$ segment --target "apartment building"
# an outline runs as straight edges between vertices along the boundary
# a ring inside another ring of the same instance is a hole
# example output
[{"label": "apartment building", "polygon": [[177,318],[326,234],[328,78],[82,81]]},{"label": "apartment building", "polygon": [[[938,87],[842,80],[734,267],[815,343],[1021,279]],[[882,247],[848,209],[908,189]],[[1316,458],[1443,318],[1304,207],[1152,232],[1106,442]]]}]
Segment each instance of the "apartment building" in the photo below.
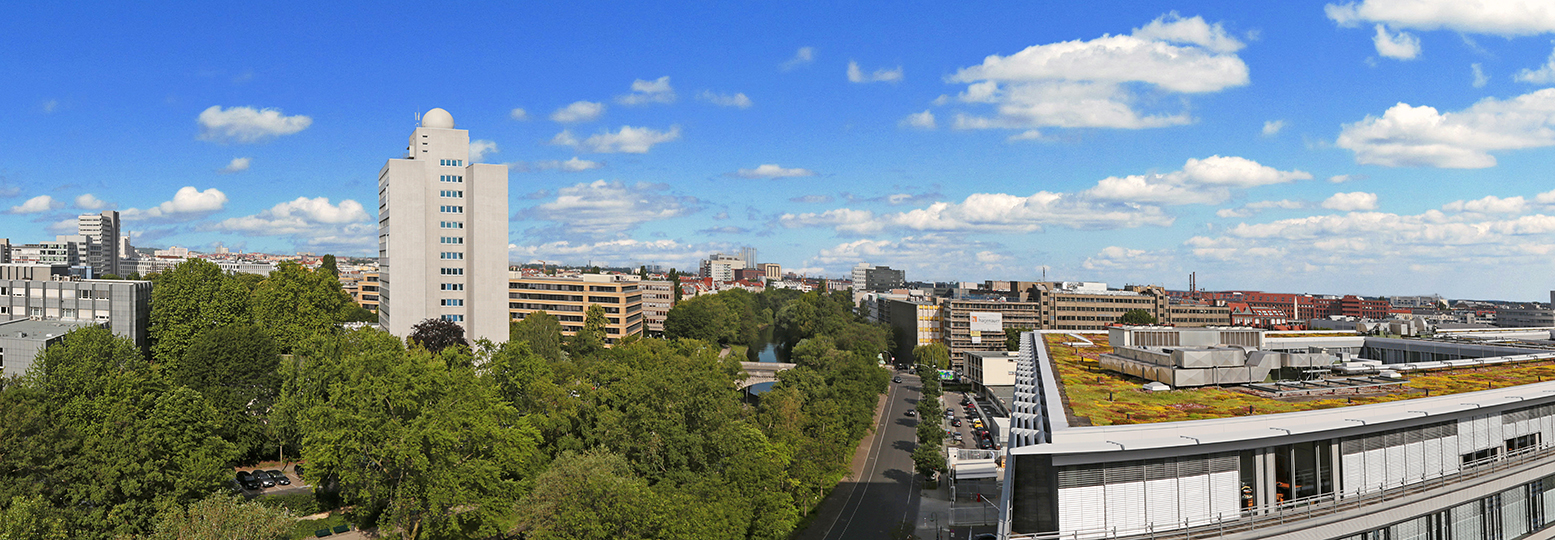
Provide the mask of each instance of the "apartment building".
[{"label": "apartment building", "polygon": [[82,214],[78,216],[78,235],[88,239],[85,262],[93,268],[94,275],[110,274],[122,277],[128,273],[122,273],[119,261],[122,256],[119,250],[121,246],[119,211],[106,211],[99,214]]},{"label": "apartment building", "polygon": [[890,295],[875,300],[876,311],[884,314],[883,320],[892,327],[897,349],[894,353],[897,362],[909,362],[913,360],[912,352],[916,347],[944,342],[942,325],[943,309],[933,297],[898,295]]},{"label": "apartment building", "polygon": [[668,311],[673,307],[673,290],[670,282],[662,280],[642,280],[639,284],[642,295],[642,308],[645,325],[644,330],[645,334],[655,336],[663,336],[664,326]]},{"label": "apartment building", "polygon": [[76,279],[68,274],[69,268],[62,265],[27,265],[9,264],[0,266],[0,321],[27,319],[104,324],[117,335],[131,339],[137,347],[147,347],[152,283],[147,281]]},{"label": "apartment building", "polygon": [[453,117],[440,107],[428,111],[411,134],[405,158],[388,160],[378,175],[380,280],[378,293],[380,325],[396,336],[407,337],[414,325],[433,317],[461,324],[469,338],[505,342],[509,332],[504,298],[508,283],[508,195],[507,168],[499,164],[469,164],[469,131],[455,128]]},{"label": "apartment building", "polygon": [[340,276],[343,289],[349,294],[355,302],[364,308],[375,313],[379,312],[380,274],[376,272],[371,273],[349,274],[344,274]]},{"label": "apartment building", "polygon": [[606,345],[612,345],[626,336],[642,335],[646,326],[644,318],[644,292],[637,276],[606,274],[584,274],[576,276],[525,276],[520,272],[511,272],[508,285],[508,308],[511,320],[517,321],[536,311],[544,311],[558,318],[565,336],[570,336],[583,329],[587,308],[592,305],[599,305],[607,312]]},{"label": "apartment building", "polygon": [[972,296],[956,299],[942,300],[941,329],[941,338],[950,352],[951,369],[965,373],[967,353],[973,351],[1007,351],[1006,331],[1037,328],[1041,321],[1041,304],[1037,302],[1026,302],[1012,301],[1000,296]]}]

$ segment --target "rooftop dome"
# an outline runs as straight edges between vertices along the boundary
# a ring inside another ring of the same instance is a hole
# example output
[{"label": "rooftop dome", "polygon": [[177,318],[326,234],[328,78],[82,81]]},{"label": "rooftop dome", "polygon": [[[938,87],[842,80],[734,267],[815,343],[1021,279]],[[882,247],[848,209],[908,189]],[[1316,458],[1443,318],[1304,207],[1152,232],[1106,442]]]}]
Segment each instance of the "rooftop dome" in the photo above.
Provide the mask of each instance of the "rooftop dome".
[{"label": "rooftop dome", "polygon": [[441,108],[435,108],[428,111],[422,116],[421,123],[421,127],[430,128],[435,128],[450,129],[454,128],[454,122],[451,114]]}]

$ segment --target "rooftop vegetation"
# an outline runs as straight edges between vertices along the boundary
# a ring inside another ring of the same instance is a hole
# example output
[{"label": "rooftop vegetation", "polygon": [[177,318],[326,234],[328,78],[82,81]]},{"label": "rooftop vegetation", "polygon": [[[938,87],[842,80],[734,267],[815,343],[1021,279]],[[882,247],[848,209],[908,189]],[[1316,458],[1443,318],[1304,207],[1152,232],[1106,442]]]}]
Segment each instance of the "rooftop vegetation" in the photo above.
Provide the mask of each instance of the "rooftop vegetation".
[{"label": "rooftop vegetation", "polygon": [[1099,368],[1097,357],[1112,351],[1106,336],[1086,335],[1095,346],[1073,347],[1065,344],[1076,340],[1064,334],[1046,334],[1045,338],[1049,354],[1057,367],[1072,425],[1115,425],[1209,419],[1323,409],[1467,392],[1527,384],[1555,378],[1555,363],[1545,362],[1518,365],[1446,370],[1411,376],[1400,389],[1387,393],[1328,399],[1281,400],[1248,394],[1226,388],[1208,387],[1157,392],[1141,390],[1144,380]]}]

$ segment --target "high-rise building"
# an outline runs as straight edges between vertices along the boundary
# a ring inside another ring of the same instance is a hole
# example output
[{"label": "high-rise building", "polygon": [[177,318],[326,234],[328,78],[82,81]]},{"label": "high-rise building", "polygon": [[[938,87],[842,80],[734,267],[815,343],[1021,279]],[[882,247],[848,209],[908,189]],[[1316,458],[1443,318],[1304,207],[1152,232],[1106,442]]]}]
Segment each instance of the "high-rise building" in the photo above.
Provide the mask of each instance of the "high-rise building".
[{"label": "high-rise building", "polygon": [[388,160],[379,175],[379,254],[380,262],[379,323],[395,336],[408,336],[413,326],[428,318],[440,318],[463,325],[467,338],[504,342],[508,335],[508,203],[507,168],[501,165],[469,163],[469,131],[455,128],[453,117],[440,107],[427,111],[410,137],[406,158]]},{"label": "high-rise building", "polygon": [[92,267],[96,275],[111,274],[122,277],[119,260],[123,256],[120,252],[121,242],[120,216],[118,211],[106,211],[99,214],[83,214],[78,216],[78,234],[91,240],[87,253],[83,254],[84,263]]},{"label": "high-rise building", "polygon": [[740,250],[739,258],[744,261],[744,268],[749,269],[757,268],[758,261],[757,256],[757,249],[753,247],[745,247]]},{"label": "high-rise building", "polygon": [[[700,268],[701,276],[719,282],[734,281],[737,277],[734,271],[747,268],[744,257],[713,253],[707,258],[701,261]],[[754,258],[754,250],[749,254]]]}]

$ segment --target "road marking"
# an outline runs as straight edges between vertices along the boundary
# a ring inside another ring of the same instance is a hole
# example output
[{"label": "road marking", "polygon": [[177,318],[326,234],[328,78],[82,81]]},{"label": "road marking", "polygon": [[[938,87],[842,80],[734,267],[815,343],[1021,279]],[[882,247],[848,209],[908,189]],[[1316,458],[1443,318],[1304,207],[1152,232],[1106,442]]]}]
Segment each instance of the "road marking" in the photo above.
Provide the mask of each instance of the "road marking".
[{"label": "road marking", "polygon": [[[893,384],[888,390],[886,407],[874,437],[876,439],[872,444],[870,450],[873,457],[868,459],[875,462],[870,466],[868,474],[861,480],[873,477],[875,467],[878,463],[877,458],[881,449],[878,443],[884,437],[885,427],[892,417],[895,391],[899,384]],[[845,500],[843,510],[845,511],[853,499],[854,492],[859,492],[861,503],[863,499],[862,495],[866,494],[870,483],[864,481],[864,489],[860,493],[858,489],[851,491]],[[823,539],[830,538],[830,534],[841,517],[841,511],[822,537]],[[859,506],[855,505],[853,511],[849,516],[849,522],[841,532],[846,532],[858,510]]]}]

